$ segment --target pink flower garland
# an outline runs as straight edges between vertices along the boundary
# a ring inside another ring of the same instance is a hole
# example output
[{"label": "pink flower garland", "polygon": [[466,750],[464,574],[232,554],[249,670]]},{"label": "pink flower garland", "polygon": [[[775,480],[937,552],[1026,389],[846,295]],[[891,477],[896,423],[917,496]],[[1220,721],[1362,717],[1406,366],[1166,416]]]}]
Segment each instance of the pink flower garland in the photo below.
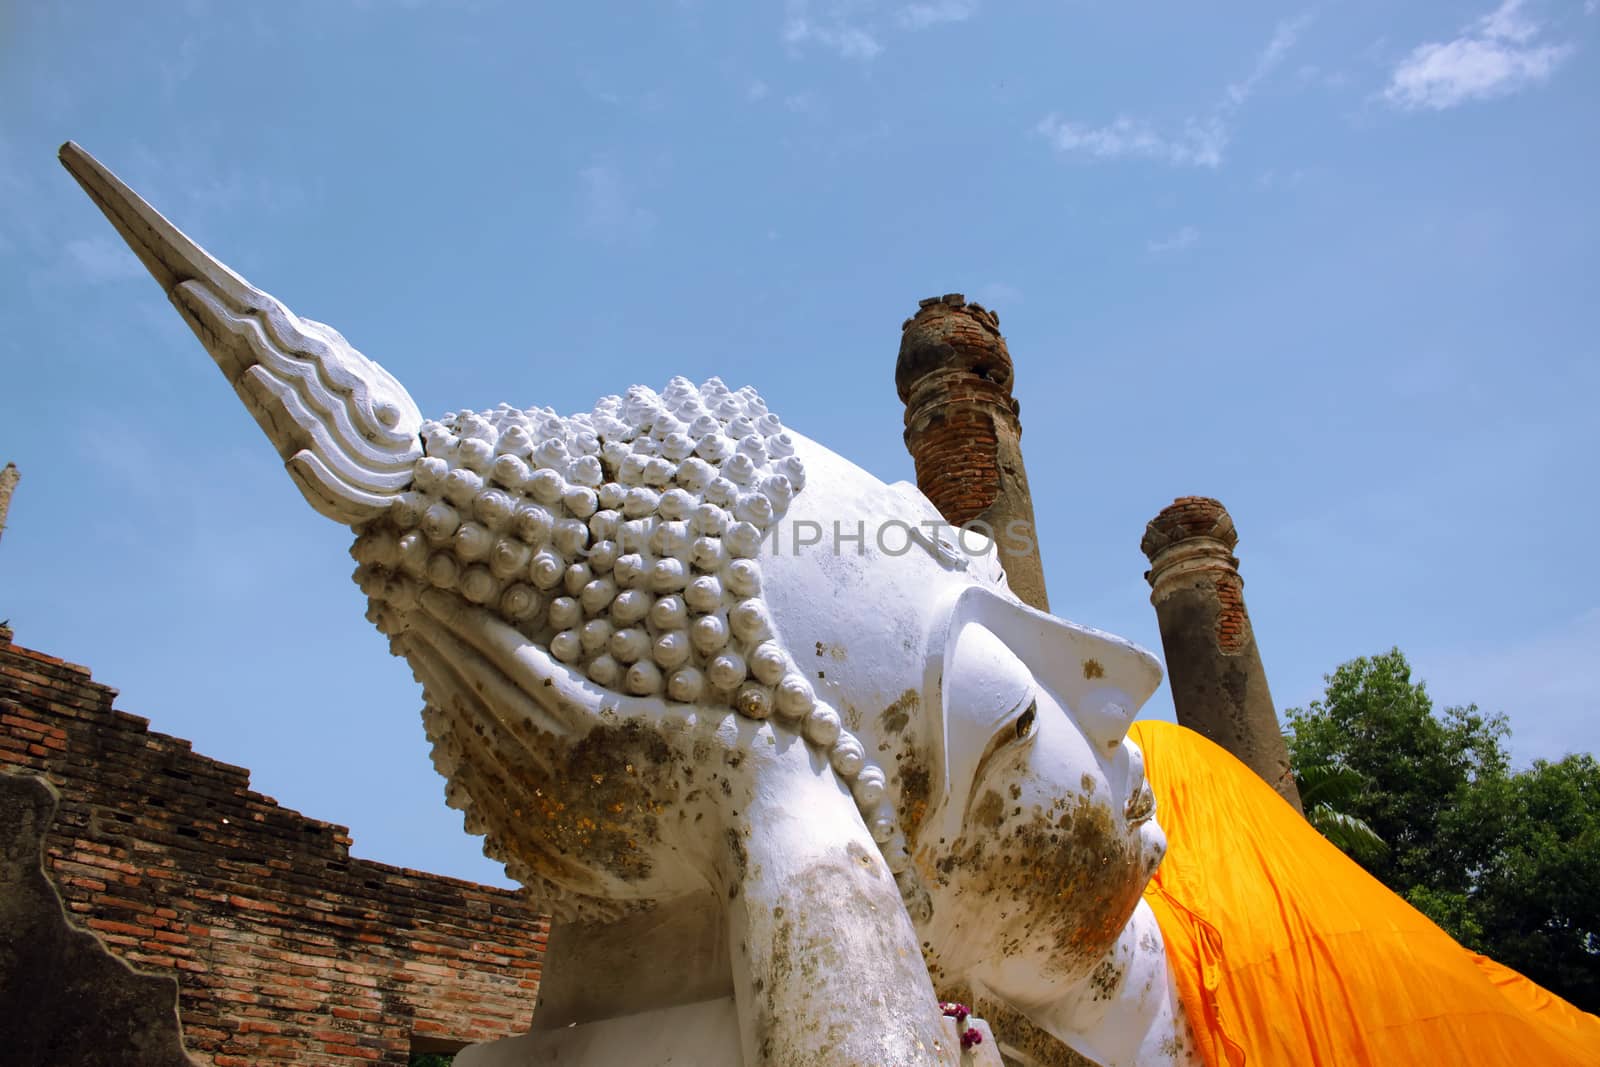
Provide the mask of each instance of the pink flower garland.
[{"label": "pink flower garland", "polygon": [[[955,1018],[959,1027],[964,1026],[970,1014],[970,1010],[963,1004],[954,1002],[941,1002],[940,1007],[942,1013],[946,1016]],[[973,1027],[967,1027],[961,1035],[960,1040],[963,1051],[969,1050],[976,1045],[981,1044],[983,1039],[980,1031]]]}]

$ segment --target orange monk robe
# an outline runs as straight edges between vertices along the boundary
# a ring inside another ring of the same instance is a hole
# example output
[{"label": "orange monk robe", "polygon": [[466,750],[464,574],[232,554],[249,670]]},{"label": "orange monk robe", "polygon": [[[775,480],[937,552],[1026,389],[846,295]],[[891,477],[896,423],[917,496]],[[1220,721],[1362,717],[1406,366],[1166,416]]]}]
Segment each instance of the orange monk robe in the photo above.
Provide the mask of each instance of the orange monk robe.
[{"label": "orange monk robe", "polygon": [[1201,735],[1170,723],[1140,722],[1131,735],[1141,747],[1170,850],[1144,896],[1157,916],[1179,993],[1208,1067],[1365,1067],[1408,1067],[1439,1064],[1454,1067],[1595,1067],[1600,1064],[1600,1022],[1507,968],[1467,950],[1330,844],[1244,764]]}]

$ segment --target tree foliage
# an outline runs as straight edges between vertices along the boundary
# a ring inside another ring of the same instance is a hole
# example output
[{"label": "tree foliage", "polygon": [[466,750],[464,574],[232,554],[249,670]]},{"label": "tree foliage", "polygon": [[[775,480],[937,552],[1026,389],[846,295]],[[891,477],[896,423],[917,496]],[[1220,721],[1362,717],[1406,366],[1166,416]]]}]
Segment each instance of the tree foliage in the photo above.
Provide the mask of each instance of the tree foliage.
[{"label": "tree foliage", "polygon": [[1388,845],[1364,820],[1348,813],[1348,806],[1366,787],[1366,780],[1361,774],[1341,764],[1305,764],[1295,768],[1296,783],[1306,818],[1316,829],[1347,854],[1362,859],[1376,859],[1388,852]]},{"label": "tree foliage", "polygon": [[[1395,648],[1385,654],[1351,660],[1327,677],[1326,695],[1305,709],[1288,709],[1287,741],[1311,821],[1354,859],[1467,946],[1517,970],[1588,1011],[1600,1011],[1600,766],[1591,755],[1571,755],[1558,762],[1536,761],[1528,770],[1511,772],[1505,745],[1509,732],[1504,716],[1481,714],[1474,705],[1436,711],[1423,683],[1413,680],[1405,656]],[[1353,824],[1361,824],[1389,846],[1385,851],[1363,844]]]}]

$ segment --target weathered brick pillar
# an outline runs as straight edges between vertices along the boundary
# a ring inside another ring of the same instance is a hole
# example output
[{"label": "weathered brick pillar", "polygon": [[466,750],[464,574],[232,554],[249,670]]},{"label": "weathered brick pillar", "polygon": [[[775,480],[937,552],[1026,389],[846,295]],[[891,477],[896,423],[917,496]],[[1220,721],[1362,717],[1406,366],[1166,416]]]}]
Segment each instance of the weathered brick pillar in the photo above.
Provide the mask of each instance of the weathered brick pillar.
[{"label": "weathered brick pillar", "polygon": [[0,535],[3,535],[7,519],[9,508],[13,494],[20,477],[20,472],[14,463],[7,463],[4,468],[0,470]]},{"label": "weathered brick pillar", "polygon": [[1238,757],[1299,810],[1301,803],[1242,594],[1242,581],[1233,551],[1239,540],[1232,519],[1219,501],[1203,497],[1181,497],[1149,523],[1140,546],[1152,564],[1146,573],[1159,622],[1173,701],[1180,724],[1196,730]]},{"label": "weathered brick pillar", "polygon": [[995,313],[954,294],[922,300],[917,314],[904,323],[895,376],[899,396],[906,405],[904,441],[915,462],[918,485],[951,525],[984,524],[993,531],[1010,587],[1021,600],[1041,610],[1049,610],[1029,488],[1020,445],[1019,405],[1012,396],[1013,366]]}]

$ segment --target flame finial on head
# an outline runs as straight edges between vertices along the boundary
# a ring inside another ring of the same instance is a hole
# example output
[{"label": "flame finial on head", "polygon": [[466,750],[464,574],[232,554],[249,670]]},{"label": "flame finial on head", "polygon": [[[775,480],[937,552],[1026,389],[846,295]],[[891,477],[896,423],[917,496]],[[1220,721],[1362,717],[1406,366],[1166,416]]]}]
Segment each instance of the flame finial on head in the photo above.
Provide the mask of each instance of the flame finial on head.
[{"label": "flame finial on head", "polygon": [[163,288],[269,438],[309,503],[325,516],[354,527],[381,515],[411,480],[413,463],[421,456],[421,413],[405,389],[389,373],[354,348],[332,327],[297,316],[272,296],[256,289],[190,239],[80,147],[70,141],[60,148],[60,159]]}]

